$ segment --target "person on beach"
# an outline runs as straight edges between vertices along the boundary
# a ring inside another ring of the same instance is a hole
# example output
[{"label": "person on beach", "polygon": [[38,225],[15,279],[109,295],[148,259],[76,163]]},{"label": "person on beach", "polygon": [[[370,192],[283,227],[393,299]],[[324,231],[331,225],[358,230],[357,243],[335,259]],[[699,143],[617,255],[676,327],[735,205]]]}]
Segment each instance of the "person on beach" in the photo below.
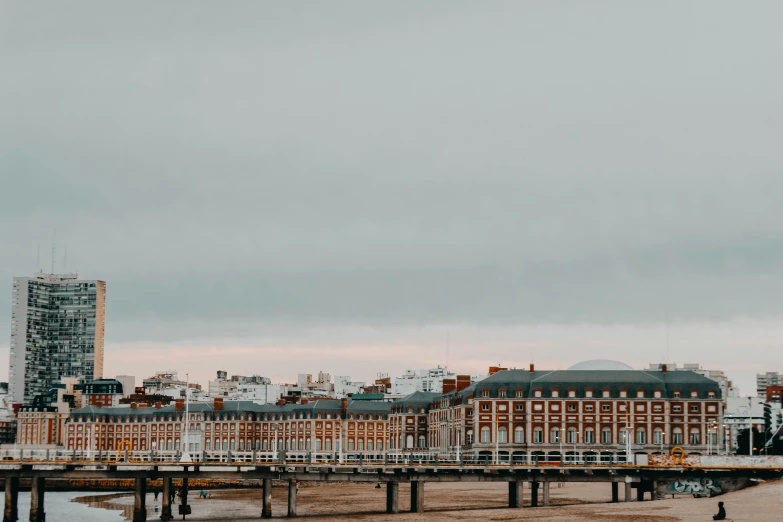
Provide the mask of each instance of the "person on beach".
[{"label": "person on beach", "polygon": [[724,508],[724,503],[719,501],[718,505],[719,509],[717,514],[713,516],[713,520],[725,520],[727,515],[726,516],[726,512]]}]

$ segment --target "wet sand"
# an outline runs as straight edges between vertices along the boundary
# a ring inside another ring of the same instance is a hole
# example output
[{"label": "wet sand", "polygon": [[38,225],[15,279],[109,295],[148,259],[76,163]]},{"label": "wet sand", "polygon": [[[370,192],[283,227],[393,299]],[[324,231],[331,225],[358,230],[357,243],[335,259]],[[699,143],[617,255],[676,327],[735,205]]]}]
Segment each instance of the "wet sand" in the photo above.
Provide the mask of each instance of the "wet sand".
[{"label": "wet sand", "polygon": [[[613,504],[609,503],[611,492],[610,484],[566,484],[561,488],[551,485],[551,507],[528,508],[530,490],[525,488],[525,509],[507,509],[507,486],[501,483],[445,484],[430,483],[425,485],[425,512],[420,514],[402,512],[392,515],[384,513],[386,489],[367,484],[302,485],[298,493],[298,515],[310,522],[330,522],[349,520],[360,522],[459,521],[490,521],[545,520],[549,522],[564,522],[576,520],[602,522],[668,522],[709,520],[717,510],[717,500],[725,501],[730,521],[783,520],[783,510],[780,503],[783,493],[783,481],[763,483],[748,489],[714,498],[670,497],[664,500]],[[216,522],[235,522],[241,520],[260,520],[261,494],[260,489],[212,491],[209,499],[198,499],[196,490],[190,502],[193,513],[187,520],[208,520]],[[287,511],[287,487],[273,487],[273,516],[284,517]],[[121,509],[132,504],[131,495],[103,500],[102,507]],[[400,484],[400,509],[409,508],[410,487]],[[148,501],[150,520],[159,517],[160,501],[155,503],[149,494]]]}]

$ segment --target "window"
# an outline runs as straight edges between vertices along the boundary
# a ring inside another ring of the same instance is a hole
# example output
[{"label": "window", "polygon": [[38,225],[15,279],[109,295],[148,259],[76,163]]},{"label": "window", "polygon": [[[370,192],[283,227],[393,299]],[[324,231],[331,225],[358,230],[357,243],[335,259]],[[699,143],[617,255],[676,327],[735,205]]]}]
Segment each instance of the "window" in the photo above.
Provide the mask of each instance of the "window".
[{"label": "window", "polygon": [[654,393],[654,397],[656,398],[660,398],[661,396],[661,391],[659,390],[655,390]]},{"label": "window", "polygon": [[554,398],[558,398],[559,396],[559,391],[555,389],[551,391],[551,397]]},{"label": "window", "polygon": [[659,445],[663,444],[663,433],[661,429],[657,427],[654,431],[653,438],[653,443]]},{"label": "window", "polygon": [[588,404],[586,405],[585,406],[585,411],[588,412],[592,412],[594,408],[593,404]]},{"label": "window", "polygon": [[595,433],[593,429],[594,428],[587,428],[584,433],[584,443],[587,444],[594,444],[595,440]]},{"label": "window", "polygon": [[690,411],[693,413],[697,413],[699,412],[699,408],[698,405],[691,405],[690,407]]},{"label": "window", "polygon": [[627,396],[627,391],[625,390],[621,390],[620,393],[620,397],[622,398],[626,398]]},{"label": "window", "polygon": [[638,390],[636,394],[636,397],[639,398],[644,398],[645,396],[644,391],[642,390]]},{"label": "window", "polygon": [[569,397],[573,398],[576,397],[576,392],[573,390],[569,390],[568,394],[568,398]]},{"label": "window", "polygon": [[516,390],[515,395],[518,398],[522,398],[523,396],[523,391],[521,390]]},{"label": "window", "polygon": [[560,432],[559,428],[555,427],[552,427],[550,433],[550,443],[559,443],[560,441]]},{"label": "window", "polygon": [[636,435],[636,444],[640,444],[641,445],[646,444],[646,431],[643,429],[638,429]]},{"label": "window", "polygon": [[577,409],[577,405],[572,403],[570,404],[568,404],[568,411],[576,411]]},{"label": "window", "polygon": [[348,442],[348,450],[350,451],[354,450],[354,441],[353,439],[349,439]]},{"label": "window", "polygon": [[577,443],[577,432],[575,428],[569,428],[567,442],[571,444],[573,444]]},{"label": "window", "polygon": [[698,396],[698,392],[694,390],[695,391],[691,391],[691,398],[697,398]]},{"label": "window", "polygon": [[710,398],[714,398],[716,397],[716,393],[713,391],[709,391],[707,395],[709,399]]},{"label": "window", "polygon": [[637,412],[641,412],[645,411],[645,405],[644,403],[640,403],[636,405],[636,410]]},{"label": "window", "polygon": [[534,404],[534,411],[542,411],[543,409],[543,405],[539,403],[538,404]]},{"label": "window", "polygon": [[611,405],[609,404],[602,404],[602,411],[605,412],[610,412],[611,410]]},{"label": "window", "polygon": [[602,397],[606,398],[610,398],[611,397],[611,393],[610,390],[603,390],[602,393]]},{"label": "window", "polygon": [[542,395],[542,391],[540,390],[535,390],[534,392],[534,396],[537,397],[541,397]]},{"label": "window", "polygon": [[484,402],[481,406],[482,411],[489,411],[490,409],[490,408],[489,404],[485,403]]},{"label": "window", "polygon": [[551,405],[551,411],[560,411],[560,404],[559,404],[556,403]]},{"label": "window", "polygon": [[491,442],[490,435],[490,428],[488,427],[484,427],[482,428],[481,429],[481,442],[484,443],[489,443]]},{"label": "window", "polygon": [[317,438],[315,441],[315,451],[321,451],[322,449],[322,442],[320,438]]},{"label": "window", "polygon": [[662,412],[662,405],[658,404],[657,404],[653,406],[653,411],[656,412]]},{"label": "window", "polygon": [[612,443],[612,436],[611,429],[609,428],[603,428],[602,431],[602,444],[606,444],[607,445]]},{"label": "window", "polygon": [[515,406],[515,410],[518,411],[524,411],[524,404],[516,404]]},{"label": "window", "polygon": [[683,442],[683,434],[681,429],[676,427],[673,431],[672,435],[672,439],[671,443],[674,445],[681,445]]},{"label": "window", "polygon": [[680,405],[675,405],[672,407],[672,411],[676,413],[682,411],[682,406]]},{"label": "window", "polygon": [[627,434],[625,429],[624,429],[620,431],[619,436],[619,444],[626,444],[627,442]]},{"label": "window", "polygon": [[516,427],[514,433],[514,442],[517,443],[524,443],[525,441],[524,433],[524,429],[521,427]]},{"label": "window", "polygon": [[690,438],[690,444],[693,445],[699,445],[700,443],[700,434],[698,429],[694,427],[691,431]]},{"label": "window", "polygon": [[473,432],[472,430],[468,430],[466,434],[466,440],[467,444],[472,444],[473,442]]},{"label": "window", "polygon": [[681,391],[677,390],[676,389],[673,393],[673,397],[676,398],[681,398]]},{"label": "window", "polygon": [[534,429],[534,443],[543,443],[543,429],[539,427],[538,427]]},{"label": "window", "polygon": [[498,443],[499,443],[503,444],[508,442],[507,437],[507,428],[502,426],[498,428]]},{"label": "window", "polygon": [[592,398],[593,396],[593,391],[591,390],[586,390],[585,393],[585,397],[588,398]]},{"label": "window", "polygon": [[481,395],[482,397],[487,398],[490,396],[490,393],[488,389],[484,389],[483,391],[482,389]]},{"label": "window", "polygon": [[498,397],[501,398],[505,398],[507,397],[507,393],[505,389],[501,389],[500,391],[499,389]]}]

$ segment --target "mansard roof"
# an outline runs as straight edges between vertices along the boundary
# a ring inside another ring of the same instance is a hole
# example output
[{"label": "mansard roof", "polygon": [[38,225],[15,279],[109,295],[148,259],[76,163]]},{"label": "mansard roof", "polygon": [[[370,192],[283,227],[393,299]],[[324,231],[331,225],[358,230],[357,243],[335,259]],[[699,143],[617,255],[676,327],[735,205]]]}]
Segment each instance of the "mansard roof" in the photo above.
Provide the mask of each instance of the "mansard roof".
[{"label": "mansard roof", "polygon": [[482,390],[488,390],[491,397],[497,397],[500,390],[505,390],[510,393],[521,388],[526,398],[532,396],[536,390],[542,390],[544,397],[550,396],[551,391],[556,389],[563,394],[567,391],[574,390],[577,397],[585,397],[586,391],[591,390],[595,393],[608,389],[613,397],[617,397],[621,390],[627,390],[631,397],[636,390],[643,390],[646,396],[652,396],[654,391],[661,390],[663,397],[672,397],[675,390],[684,392],[697,391],[700,398],[706,398],[708,392],[713,391],[716,397],[720,398],[720,387],[717,382],[693,371],[680,370],[667,372],[648,370],[575,370],[533,371],[513,369],[498,372],[482,380],[459,392],[452,392],[446,395],[466,398],[477,396]]}]

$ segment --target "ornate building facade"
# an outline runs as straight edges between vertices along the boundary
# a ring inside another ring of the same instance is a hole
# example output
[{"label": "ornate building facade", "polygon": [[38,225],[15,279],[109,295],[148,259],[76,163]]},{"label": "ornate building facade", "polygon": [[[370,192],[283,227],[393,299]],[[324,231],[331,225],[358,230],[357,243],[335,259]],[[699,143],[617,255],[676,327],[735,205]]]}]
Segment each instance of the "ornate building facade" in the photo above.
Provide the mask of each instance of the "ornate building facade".
[{"label": "ornate building facade", "polygon": [[331,454],[374,454],[404,452],[430,453],[433,458],[477,458],[486,460],[528,462],[544,459],[553,460],[622,461],[628,448],[635,453],[669,452],[673,446],[682,446],[689,454],[720,451],[719,428],[722,422],[722,400],[717,382],[692,372],[667,372],[664,366],[661,371],[612,370],[608,371],[567,370],[561,371],[504,370],[466,388],[442,393],[418,392],[394,403],[346,399],[307,401],[297,404],[258,405],[250,402],[216,399],[212,404],[198,403],[190,405],[187,420],[183,401],[170,406],[117,408],[89,407],[73,411],[66,425],[65,445],[69,449],[115,450],[123,441],[136,450],[243,451],[317,452]]}]

